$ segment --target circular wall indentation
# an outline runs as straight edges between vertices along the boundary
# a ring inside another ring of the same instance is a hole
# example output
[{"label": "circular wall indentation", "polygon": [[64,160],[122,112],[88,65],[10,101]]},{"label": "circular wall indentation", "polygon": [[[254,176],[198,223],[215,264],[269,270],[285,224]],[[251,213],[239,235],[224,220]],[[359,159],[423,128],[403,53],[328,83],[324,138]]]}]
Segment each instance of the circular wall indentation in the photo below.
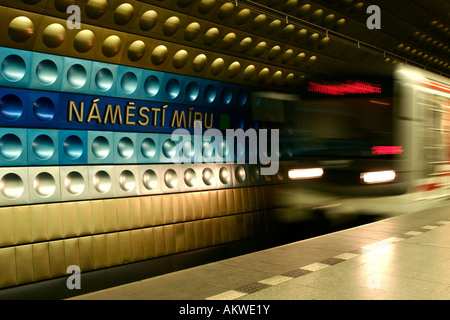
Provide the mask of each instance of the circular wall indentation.
[{"label": "circular wall indentation", "polygon": [[217,92],[216,88],[212,85],[208,85],[205,89],[204,96],[205,99],[208,103],[212,103],[216,98]]},{"label": "circular wall indentation", "polygon": [[189,101],[195,101],[198,97],[200,89],[198,84],[194,81],[193,81],[189,83],[186,88],[186,96]]},{"label": "circular wall indentation", "polygon": [[213,75],[217,75],[221,73],[224,67],[225,62],[224,61],[222,58],[216,58],[211,65],[210,70]]},{"label": "circular wall indentation", "polygon": [[248,98],[248,93],[242,90],[241,90],[238,95],[238,103],[240,106],[244,106],[247,102]]},{"label": "circular wall indentation", "polygon": [[205,168],[202,172],[202,179],[205,185],[210,186],[214,183],[215,180],[214,173],[211,168]]},{"label": "circular wall indentation", "polygon": [[237,37],[235,33],[229,32],[231,33],[226,34],[223,39],[222,42],[222,48],[225,49],[230,49],[237,41]]},{"label": "circular wall indentation", "polygon": [[199,34],[201,30],[201,27],[199,23],[197,22],[192,22],[185,28],[184,37],[185,40],[187,41],[191,41],[195,39]]},{"label": "circular wall indentation", "polygon": [[149,159],[153,157],[156,153],[156,144],[153,139],[149,138],[146,138],[142,141],[141,146],[141,153],[145,158]]},{"label": "circular wall indentation", "polygon": [[254,50],[253,53],[255,57],[259,57],[263,55],[267,49],[267,43],[263,41],[261,42],[260,42],[256,45]]},{"label": "circular wall indentation", "polygon": [[257,183],[260,177],[260,169],[256,166],[252,166],[250,171],[250,176],[252,183]]},{"label": "circular wall indentation", "polygon": [[244,8],[236,14],[235,22],[237,25],[241,25],[247,22],[251,15],[251,10],[247,8]]},{"label": "circular wall indentation", "polygon": [[154,190],[158,185],[157,177],[156,173],[152,170],[151,169],[147,169],[144,173],[142,179],[143,184],[146,189],[149,190]]},{"label": "circular wall indentation", "polygon": [[222,167],[219,171],[219,180],[220,180],[222,184],[228,184],[230,181],[231,176],[230,173],[229,169],[226,167]]},{"label": "circular wall indentation", "polygon": [[136,75],[132,72],[127,72],[122,76],[121,83],[121,87],[124,92],[128,94],[132,94],[133,93],[137,90],[138,84],[138,80]]},{"label": "circular wall indentation", "polygon": [[130,171],[129,170],[125,170],[123,171],[122,171],[119,177],[119,185],[123,191],[128,192],[132,192],[130,191],[134,190],[136,183],[134,174]]},{"label": "circular wall indentation", "polygon": [[43,160],[47,160],[51,158],[53,156],[55,149],[54,141],[48,136],[44,134],[37,136],[32,143],[32,148],[33,152],[38,159]]},{"label": "circular wall indentation", "polygon": [[282,23],[279,19],[275,19],[268,25],[267,32],[269,35],[274,33],[281,29]]},{"label": "circular wall indentation", "polygon": [[108,7],[108,3],[107,0],[89,0],[86,5],[86,14],[89,18],[93,19],[97,19],[101,17],[106,11]]},{"label": "circular wall indentation", "polygon": [[43,198],[47,198],[51,196],[55,193],[56,189],[56,183],[55,179],[50,173],[46,172],[41,172],[34,178],[33,183],[33,187],[37,194]]},{"label": "circular wall indentation", "polygon": [[21,155],[23,151],[23,147],[20,138],[13,134],[4,134],[0,139],[0,154],[4,159],[9,161],[13,161],[19,158]]},{"label": "circular wall indentation", "polygon": [[152,29],[156,24],[158,21],[158,14],[156,11],[152,10],[148,10],[141,16],[139,24],[140,28],[144,31],[148,31]]},{"label": "circular wall indentation", "polygon": [[226,2],[219,8],[218,13],[218,18],[222,20],[227,18],[231,16],[235,8],[235,4],[231,2]]},{"label": "circular wall indentation", "polygon": [[187,186],[192,187],[196,186],[197,182],[197,177],[196,172],[191,168],[189,168],[185,170],[184,175],[184,181]]},{"label": "circular wall indentation", "polygon": [[178,50],[180,51],[176,52],[173,58],[173,66],[177,69],[179,69],[185,66],[187,62],[188,58],[188,52],[185,50]]},{"label": "circular wall indentation", "polygon": [[127,137],[123,137],[123,139],[122,137],[118,143],[117,150],[117,151],[120,157],[124,158],[125,159],[129,159],[133,156],[134,152],[134,145],[133,141],[129,138]]},{"label": "circular wall indentation", "polygon": [[287,63],[293,58],[294,54],[294,50],[292,49],[287,49],[283,54],[281,60],[283,61],[281,62],[285,64]]},{"label": "circular wall indentation", "polygon": [[171,188],[171,189],[176,187],[178,184],[178,177],[176,172],[172,169],[169,169],[165,172],[164,177],[164,182],[167,187]]},{"label": "circular wall indentation", "polygon": [[127,3],[123,3],[117,7],[114,13],[114,21],[119,25],[124,25],[131,21],[132,18],[134,14],[134,8],[131,4]]},{"label": "circular wall indentation", "polygon": [[77,196],[83,193],[85,189],[85,183],[84,178],[80,173],[76,171],[72,171],[66,176],[64,181],[65,187],[68,193],[72,195]]},{"label": "circular wall indentation", "polygon": [[225,87],[222,92],[221,95],[221,100],[223,104],[228,105],[231,101],[233,96],[233,92],[231,88],[229,87]]},{"label": "circular wall indentation", "polygon": [[36,70],[36,75],[41,84],[48,86],[51,85],[55,83],[58,77],[58,68],[56,64],[52,61],[47,59],[43,60],[37,65]]},{"label": "circular wall indentation", "polygon": [[11,94],[7,94],[0,99],[0,115],[5,119],[10,121],[14,121],[20,118],[23,112],[23,103],[21,99],[15,95]]},{"label": "circular wall indentation", "polygon": [[[63,13],[66,13],[68,7],[77,3],[77,0],[55,0],[54,3],[55,8],[59,11]],[[34,2],[38,2],[41,0],[36,0],[38,1],[34,1]],[[30,0],[26,0],[28,1]]]},{"label": "circular wall indentation", "polygon": [[105,39],[102,45],[102,51],[105,57],[110,58],[111,58],[117,55],[121,49],[122,41],[119,37],[115,35],[111,35]]},{"label": "circular wall indentation", "polygon": [[34,32],[34,24],[28,17],[22,16],[14,18],[9,24],[8,29],[8,34],[11,40],[15,42],[24,42],[31,38]]},{"label": "circular wall indentation", "polygon": [[204,43],[207,45],[212,45],[219,37],[220,33],[218,28],[213,27],[213,28],[208,29],[205,33],[204,38]]},{"label": "circular wall indentation", "polygon": [[105,171],[101,170],[101,171],[96,172],[93,178],[93,184],[96,191],[102,194],[104,194],[110,191],[112,186],[111,182],[111,178],[109,174]]},{"label": "circular wall indentation", "polygon": [[55,106],[52,100],[46,97],[41,97],[34,102],[33,107],[33,114],[36,119],[40,121],[45,123],[50,121],[54,118],[56,110]]},{"label": "circular wall indentation", "polygon": [[190,140],[186,140],[183,142],[182,151],[183,156],[187,157],[188,158],[192,158],[194,154],[195,151],[194,146],[194,142],[189,139]]},{"label": "circular wall indentation", "polygon": [[75,49],[76,50],[80,53],[85,53],[92,49],[95,43],[95,34],[90,30],[85,29],[87,30],[82,30],[79,32],[77,34],[74,38],[73,44]]},{"label": "circular wall indentation", "polygon": [[158,94],[160,88],[159,79],[155,76],[152,75],[147,78],[144,84],[144,88],[147,94],[152,97]]},{"label": "circular wall indentation", "polygon": [[267,20],[267,16],[264,14],[259,14],[259,15],[255,17],[252,23],[252,29],[256,30],[261,28],[266,22]]},{"label": "circular wall indentation", "polygon": [[93,141],[92,144],[91,149],[95,157],[99,158],[100,159],[104,159],[109,155],[110,151],[110,146],[109,142],[106,137],[101,136],[97,136]]},{"label": "circular wall indentation", "polygon": [[163,33],[167,36],[171,36],[175,34],[178,30],[180,26],[181,21],[180,20],[177,16],[173,16],[171,17],[170,17],[164,22],[163,27]]},{"label": "circular wall indentation", "polygon": [[9,200],[15,200],[21,197],[24,191],[24,184],[22,178],[18,175],[14,173],[9,173],[5,175],[4,175],[0,181],[0,190],[3,196]]},{"label": "circular wall indentation", "polygon": [[167,82],[166,87],[166,92],[170,99],[174,99],[177,98],[180,92],[180,88],[181,89],[179,81],[175,79],[171,79]]},{"label": "circular wall indentation", "polygon": [[129,60],[134,62],[138,61],[145,55],[146,47],[145,43],[143,41],[139,40],[138,40],[136,41],[135,41],[129,46],[127,54],[129,59]]},{"label": "circular wall indentation", "polygon": [[151,55],[151,60],[154,65],[161,65],[166,59],[168,55],[168,48],[163,45],[158,45],[153,51]]},{"label": "circular wall indentation", "polygon": [[243,53],[249,50],[252,46],[253,41],[251,37],[247,37],[242,40],[241,41],[239,45],[239,50],[242,54]]},{"label": "circular wall indentation", "polygon": [[243,76],[244,80],[249,81],[253,76],[255,74],[256,68],[254,65],[250,65],[246,67],[243,73]]},{"label": "circular wall indentation", "polygon": [[239,74],[241,66],[239,62],[237,61],[233,61],[235,62],[231,63],[229,67],[228,66],[227,74],[229,78],[233,78]]},{"label": "circular wall indentation", "polygon": [[63,143],[63,150],[65,154],[68,158],[72,160],[76,160],[80,158],[84,152],[83,147],[83,142],[80,137],[79,137],[75,135],[70,135],[72,136],[67,137]]},{"label": "circular wall indentation", "polygon": [[95,83],[98,89],[102,91],[108,91],[113,85],[114,79],[113,74],[110,69],[105,68],[101,68],[97,73],[95,79]]},{"label": "circular wall indentation", "polygon": [[196,56],[193,61],[192,66],[194,72],[201,72],[205,67],[207,62],[207,58],[205,54],[200,54]]},{"label": "circular wall indentation", "polygon": [[163,154],[168,158],[171,158],[175,156],[176,150],[176,144],[173,140],[169,139],[166,139],[163,144],[162,147]]},{"label": "circular wall indentation", "polygon": [[262,82],[266,82],[269,76],[270,72],[268,68],[264,68],[259,72],[258,77],[258,81],[262,83]]},{"label": "circular wall indentation", "polygon": [[55,23],[53,23],[46,27],[43,32],[42,38],[43,42],[47,47],[52,48],[56,48],[58,47],[65,41],[66,37],[66,32],[65,28],[61,24]]},{"label": "circular wall indentation", "polygon": [[281,71],[279,70],[272,75],[271,79],[271,83],[275,85],[282,85],[283,77],[283,75]]},{"label": "circular wall indentation", "polygon": [[202,14],[205,14],[211,11],[215,5],[216,1],[217,0],[201,0],[199,4],[198,5],[198,12]]},{"label": "circular wall indentation", "polygon": [[281,47],[277,45],[276,45],[270,49],[269,52],[268,56],[270,60],[272,60],[276,59],[276,58],[281,52]]},{"label": "circular wall indentation", "polygon": [[83,66],[79,64],[74,64],[68,69],[67,76],[67,80],[68,82],[73,88],[78,89],[82,87],[86,84],[87,80],[87,72],[84,66]]},{"label": "circular wall indentation", "polygon": [[235,170],[235,177],[238,182],[241,183],[245,182],[246,178],[246,173],[245,168],[244,168],[241,166],[237,166]]},{"label": "circular wall indentation", "polygon": [[26,64],[25,62],[20,56],[16,55],[10,55],[5,58],[2,63],[2,72],[4,76],[8,81],[15,82],[20,81],[25,76],[26,70]]}]

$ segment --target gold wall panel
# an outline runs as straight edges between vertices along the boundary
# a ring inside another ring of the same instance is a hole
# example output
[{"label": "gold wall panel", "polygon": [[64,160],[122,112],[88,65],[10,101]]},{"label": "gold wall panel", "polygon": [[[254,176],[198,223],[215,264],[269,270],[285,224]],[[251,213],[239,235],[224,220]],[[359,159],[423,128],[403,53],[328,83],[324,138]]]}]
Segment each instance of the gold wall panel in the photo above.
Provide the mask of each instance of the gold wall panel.
[{"label": "gold wall panel", "polygon": [[144,229],[143,230],[143,243],[144,255],[144,259],[148,259],[153,258],[156,256],[155,248],[154,229],[152,228],[146,228]]},{"label": "gold wall panel", "polygon": [[120,264],[125,264],[133,261],[132,256],[132,251],[130,231],[124,231],[118,233],[119,245],[120,258],[121,258]]},{"label": "gold wall panel", "polygon": [[2,275],[0,278],[0,287],[5,287],[14,286],[20,283],[17,279],[16,258],[15,260],[16,252],[16,247],[9,247],[7,248],[0,248],[0,274]]},{"label": "gold wall panel", "polygon": [[106,236],[105,234],[99,234],[101,235],[96,235],[92,237],[93,243],[93,249],[94,265],[94,269],[99,269],[107,267],[108,265],[107,251]]},{"label": "gold wall panel", "polygon": [[53,241],[49,242],[49,254],[50,266],[51,278],[65,275],[67,270],[66,266],[65,257],[65,253],[64,240]]},{"label": "gold wall panel", "polygon": [[14,223],[13,208],[11,207],[4,207],[0,208],[0,247],[8,246],[14,244]]},{"label": "gold wall panel", "polygon": [[66,202],[61,204],[61,209],[63,229],[63,237],[66,238],[70,237],[74,237],[78,235],[78,225],[77,210],[77,206],[75,202]]},{"label": "gold wall panel", "polygon": [[144,247],[143,229],[138,229],[136,230],[131,230],[130,236],[131,240],[132,260],[136,261],[145,260]]},{"label": "gold wall panel", "polygon": [[64,248],[65,260],[66,266],[65,264],[66,271],[69,266],[73,265],[80,266],[80,261],[79,242],[79,238],[73,238],[69,239],[65,239],[64,242]]},{"label": "gold wall panel", "polygon": [[93,237],[91,236],[87,236],[85,237],[80,237],[79,239],[79,243],[80,267],[81,271],[89,270],[93,270],[95,266],[94,259],[94,244]]},{"label": "gold wall panel", "polygon": [[33,248],[31,244],[27,245],[16,246],[16,253],[15,260],[16,258],[17,275],[17,279],[19,283],[26,283],[34,281],[34,273],[33,252]]},{"label": "gold wall panel", "polygon": [[32,242],[36,242],[48,240],[48,229],[47,220],[48,222],[46,206],[44,205],[37,205],[35,206],[30,206],[30,220],[31,226]]},{"label": "gold wall panel", "polygon": [[14,237],[15,239],[14,243],[17,244],[27,243],[31,242],[32,238],[31,233],[31,224],[30,211],[29,206],[19,206],[13,208],[14,224]]},{"label": "gold wall panel", "polygon": [[105,216],[103,206],[104,203],[103,200],[95,200],[90,202],[91,206],[91,214],[92,232],[93,234],[97,234],[106,232],[105,220]]},{"label": "gold wall panel", "polygon": [[36,282],[37,281],[51,278],[50,266],[49,249],[49,242],[44,242],[42,243],[37,243],[32,245],[33,259],[34,278]]},{"label": "gold wall panel", "polygon": [[107,233],[106,236],[106,245],[107,259],[107,263],[108,267],[118,265],[121,263],[120,249],[119,244],[119,237],[117,233]]}]

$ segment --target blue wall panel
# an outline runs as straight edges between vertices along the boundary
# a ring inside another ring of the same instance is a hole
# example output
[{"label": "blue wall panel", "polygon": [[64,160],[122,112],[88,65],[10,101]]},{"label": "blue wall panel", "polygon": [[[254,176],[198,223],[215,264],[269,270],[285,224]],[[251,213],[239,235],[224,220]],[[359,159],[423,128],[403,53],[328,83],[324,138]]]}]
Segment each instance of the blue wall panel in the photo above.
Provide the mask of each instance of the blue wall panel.
[{"label": "blue wall panel", "polygon": [[27,150],[28,142],[28,134],[27,129],[2,128],[0,131],[0,167],[9,166],[26,166],[28,163],[28,154]]}]

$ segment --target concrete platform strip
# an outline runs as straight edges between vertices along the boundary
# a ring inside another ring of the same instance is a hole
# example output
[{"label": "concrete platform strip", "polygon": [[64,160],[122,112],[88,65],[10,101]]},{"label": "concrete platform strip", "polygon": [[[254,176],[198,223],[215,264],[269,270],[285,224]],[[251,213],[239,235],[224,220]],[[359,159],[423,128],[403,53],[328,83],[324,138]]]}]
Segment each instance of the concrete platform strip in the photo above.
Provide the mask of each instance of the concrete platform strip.
[{"label": "concrete platform strip", "polygon": [[299,268],[288,272],[255,282],[235,290],[230,290],[207,298],[204,300],[234,300],[247,295],[264,289],[293,279],[331,266],[364,254],[385,248],[400,241],[416,236],[450,223],[450,221],[437,221],[435,225],[425,225],[419,229],[422,231],[412,230],[403,234],[403,237],[391,237],[360,248],[349,252],[340,254],[336,256],[314,263]]}]

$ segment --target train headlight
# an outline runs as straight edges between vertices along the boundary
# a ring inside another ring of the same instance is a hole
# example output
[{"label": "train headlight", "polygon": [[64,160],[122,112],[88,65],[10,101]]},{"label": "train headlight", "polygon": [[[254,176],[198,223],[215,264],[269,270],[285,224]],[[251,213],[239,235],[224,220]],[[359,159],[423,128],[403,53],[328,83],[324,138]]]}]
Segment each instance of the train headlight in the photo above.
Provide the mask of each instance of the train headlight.
[{"label": "train headlight", "polygon": [[361,179],[364,183],[368,184],[383,183],[391,182],[395,180],[396,176],[396,172],[392,170],[387,171],[370,172],[362,173],[361,175]]},{"label": "train headlight", "polygon": [[323,173],[324,173],[322,168],[309,168],[307,169],[293,169],[289,170],[288,175],[290,179],[307,179],[318,178],[322,177]]}]

